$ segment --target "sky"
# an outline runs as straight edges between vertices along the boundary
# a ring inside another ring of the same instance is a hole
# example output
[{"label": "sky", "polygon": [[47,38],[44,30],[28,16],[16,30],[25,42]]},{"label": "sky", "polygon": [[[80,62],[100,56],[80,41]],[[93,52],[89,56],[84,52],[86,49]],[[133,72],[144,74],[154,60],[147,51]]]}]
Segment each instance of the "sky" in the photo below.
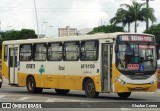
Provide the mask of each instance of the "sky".
[{"label": "sky", "polygon": [[[79,29],[88,28],[93,28],[102,25],[110,25],[109,20],[114,17],[116,12],[119,7],[120,9],[120,4],[125,4],[123,3],[131,4],[132,0],[35,0],[37,13],[38,23],[39,34],[46,34],[46,36],[58,36],[58,28],[64,28],[68,26]],[[0,0],[0,30],[2,31],[13,30],[20,30],[24,28],[27,29],[33,29],[37,32],[36,15],[35,13],[34,0]],[[159,3],[160,5],[160,0],[149,1],[150,7],[154,8],[157,20],[158,21],[153,24],[157,24],[160,23],[160,10]],[[140,23],[139,21],[138,32],[142,33],[145,29],[145,23]],[[134,30],[134,24],[132,24],[131,27],[131,32],[135,31]],[[139,0],[135,0],[140,3],[144,2],[146,1]],[[125,29],[127,30],[127,26]],[[151,21],[150,24],[151,26]]]}]

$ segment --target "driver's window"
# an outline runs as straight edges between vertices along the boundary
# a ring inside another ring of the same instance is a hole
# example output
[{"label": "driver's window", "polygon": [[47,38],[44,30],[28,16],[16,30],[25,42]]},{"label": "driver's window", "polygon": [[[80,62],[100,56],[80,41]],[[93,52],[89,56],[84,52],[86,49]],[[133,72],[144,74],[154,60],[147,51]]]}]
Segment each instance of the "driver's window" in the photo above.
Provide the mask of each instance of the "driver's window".
[{"label": "driver's window", "polygon": [[151,49],[147,49],[146,52],[145,56],[146,54],[146,59],[148,60],[152,60],[153,58],[153,54]]}]

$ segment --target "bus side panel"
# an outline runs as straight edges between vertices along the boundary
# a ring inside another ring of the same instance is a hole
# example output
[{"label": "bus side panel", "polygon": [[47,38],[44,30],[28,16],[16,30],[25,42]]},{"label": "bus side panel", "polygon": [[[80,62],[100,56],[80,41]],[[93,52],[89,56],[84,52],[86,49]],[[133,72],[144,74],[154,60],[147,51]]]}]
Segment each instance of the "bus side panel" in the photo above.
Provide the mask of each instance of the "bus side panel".
[{"label": "bus side panel", "polygon": [[[44,75],[37,74],[33,74],[31,75],[35,78],[36,86],[36,87],[49,88],[67,89],[74,90],[82,90],[82,85],[84,77],[85,78],[84,76],[80,76],[66,75],[68,76],[64,75],[56,75],[42,74]],[[19,71],[18,76],[18,85],[21,86],[26,86],[26,82],[28,74],[24,73],[20,73]],[[100,75],[97,75],[90,78],[94,79],[93,80],[95,84],[96,90],[97,92],[101,92],[100,77]]]},{"label": "bus side panel", "polygon": [[[91,61],[89,62],[85,61],[81,62],[79,61],[69,62],[71,61],[66,62],[60,61],[62,62],[52,61],[31,61],[27,62],[23,61],[24,62],[20,62],[20,67],[18,75],[18,85],[21,86],[26,86],[27,75],[31,75],[30,74],[34,76],[36,83],[36,87],[49,88],[69,89],[72,90],[82,90],[83,83],[83,79],[86,77],[88,77],[92,78],[95,84],[96,90],[97,92],[101,92],[101,86],[100,71],[97,72],[98,68],[100,70],[99,66],[100,67],[98,62],[95,63]],[[85,67],[81,68],[81,65],[85,65],[84,66],[89,65],[93,65],[96,67],[92,68],[87,68]],[[44,69],[41,74],[41,72],[40,72],[42,68],[42,64]],[[58,69],[62,67],[65,68],[62,70]]]},{"label": "bus side panel", "polygon": [[58,88],[58,77],[54,75],[44,74],[40,77],[43,77],[43,82],[42,80],[43,84],[42,86],[45,88]]},{"label": "bus side panel", "polygon": [[26,86],[26,84],[27,74],[18,72],[18,86]]},{"label": "bus side panel", "polygon": [[2,45],[2,75],[3,81],[9,83],[9,76],[8,69],[7,62],[4,61],[4,45]]},{"label": "bus side panel", "polygon": [[[85,76],[81,76],[69,75],[60,75],[56,74],[56,75],[47,74],[43,74],[43,81],[44,79],[43,83],[45,84],[41,85],[41,83],[39,87],[50,88],[66,89],[75,90],[82,90],[83,78],[84,80]],[[91,77],[93,80],[95,84],[96,90],[98,92],[102,91],[101,90],[100,83],[100,75],[98,75]]]},{"label": "bus side panel", "polygon": [[[18,72],[18,86],[26,86],[27,79],[28,75],[30,75],[34,77],[36,83],[36,87],[44,87],[43,83],[43,79],[44,79],[43,75],[37,74],[29,74]],[[49,83],[44,83],[47,84]]]},{"label": "bus side panel", "polygon": [[95,84],[96,90],[98,92],[102,92],[101,85],[101,79],[100,74],[91,78],[93,79],[93,80]]},{"label": "bus side panel", "polygon": [[[67,83],[68,89],[75,90],[82,90],[82,79],[83,81],[82,77],[78,76],[69,76],[65,78],[68,80],[68,85]],[[67,81],[66,80],[66,82],[67,82]]]}]

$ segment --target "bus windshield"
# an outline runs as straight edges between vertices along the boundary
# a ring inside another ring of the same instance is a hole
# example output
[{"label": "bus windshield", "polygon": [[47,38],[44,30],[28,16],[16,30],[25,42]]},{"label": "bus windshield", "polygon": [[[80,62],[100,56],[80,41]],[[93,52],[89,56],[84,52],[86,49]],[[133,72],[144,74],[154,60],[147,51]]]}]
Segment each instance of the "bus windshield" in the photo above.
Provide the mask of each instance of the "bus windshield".
[{"label": "bus windshield", "polygon": [[154,45],[149,45],[143,44],[145,45],[136,44],[132,44],[127,42],[126,44],[119,44],[118,46],[119,50],[117,54],[117,62],[118,62],[117,66],[119,70],[127,71],[131,70],[130,71],[136,70],[134,71],[152,71],[156,69],[156,58],[155,60],[156,56],[156,50]]}]

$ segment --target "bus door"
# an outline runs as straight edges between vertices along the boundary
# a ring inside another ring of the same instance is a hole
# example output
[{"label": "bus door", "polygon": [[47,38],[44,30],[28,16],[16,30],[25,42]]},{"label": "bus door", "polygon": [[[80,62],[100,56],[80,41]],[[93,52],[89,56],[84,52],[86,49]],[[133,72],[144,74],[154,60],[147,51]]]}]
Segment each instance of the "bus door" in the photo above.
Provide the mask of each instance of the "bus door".
[{"label": "bus door", "polygon": [[18,84],[17,75],[17,62],[18,52],[18,48],[16,47],[12,47],[14,48],[9,48],[9,84]]},{"label": "bus door", "polygon": [[110,91],[112,91],[111,87],[112,88],[111,80],[113,79],[111,79],[112,75],[111,77],[112,73],[111,75],[112,69],[112,53],[113,45],[111,44],[102,44],[102,80],[101,78],[102,82],[102,91],[112,92]]}]

